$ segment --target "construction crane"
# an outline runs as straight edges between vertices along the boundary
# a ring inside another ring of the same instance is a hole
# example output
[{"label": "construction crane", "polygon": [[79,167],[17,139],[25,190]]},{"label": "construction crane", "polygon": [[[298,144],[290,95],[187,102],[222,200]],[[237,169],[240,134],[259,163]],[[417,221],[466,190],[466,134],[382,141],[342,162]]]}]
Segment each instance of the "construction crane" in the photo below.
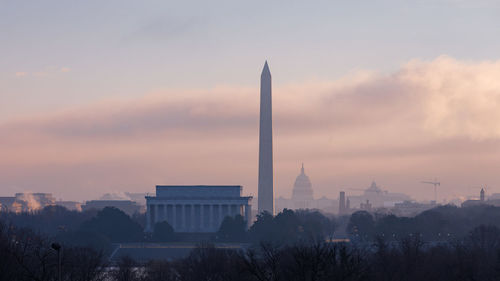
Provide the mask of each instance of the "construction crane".
[{"label": "construction crane", "polygon": [[434,179],[434,181],[421,181],[421,183],[426,184],[430,184],[434,185],[434,202],[438,203],[437,202],[437,186],[440,186],[440,182],[437,181],[437,179]]}]

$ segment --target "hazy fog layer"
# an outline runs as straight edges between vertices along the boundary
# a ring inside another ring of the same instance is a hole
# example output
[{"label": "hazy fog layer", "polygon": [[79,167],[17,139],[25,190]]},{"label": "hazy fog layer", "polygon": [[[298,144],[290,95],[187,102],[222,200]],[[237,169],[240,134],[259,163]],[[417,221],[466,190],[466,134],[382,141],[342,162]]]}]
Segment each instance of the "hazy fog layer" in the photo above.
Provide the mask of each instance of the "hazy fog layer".
[{"label": "hazy fog layer", "polygon": [[[500,153],[500,61],[461,61],[445,55],[429,61],[413,60],[405,63],[396,71],[386,74],[370,71],[359,71],[337,79],[310,80],[280,85],[274,88],[275,178],[277,195],[290,196],[293,182],[303,161],[317,196],[337,197],[340,188],[364,188],[374,179],[385,189],[408,193],[416,199],[432,199],[432,186],[421,185],[417,182],[438,177],[443,183],[439,194],[448,197],[478,193],[477,187],[486,183],[490,192],[500,192],[500,175],[497,170]],[[0,125],[0,183],[2,195],[25,190],[52,192],[67,199],[88,199],[110,191],[152,192],[155,184],[242,184],[246,194],[256,195],[258,138],[259,69],[255,69],[255,87],[241,87],[237,85],[225,85],[204,89],[158,91],[135,98],[110,99],[53,112],[27,114],[15,119],[11,118]],[[282,74],[274,72],[272,61],[270,65],[274,81],[279,80]]]}]

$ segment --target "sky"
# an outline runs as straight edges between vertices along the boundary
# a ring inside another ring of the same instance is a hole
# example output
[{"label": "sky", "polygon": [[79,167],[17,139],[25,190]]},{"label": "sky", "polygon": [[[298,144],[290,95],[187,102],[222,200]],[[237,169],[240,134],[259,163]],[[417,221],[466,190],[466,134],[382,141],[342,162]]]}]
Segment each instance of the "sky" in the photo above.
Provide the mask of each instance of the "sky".
[{"label": "sky", "polygon": [[433,188],[419,182],[436,178],[442,182],[438,195],[439,200],[478,195],[480,186],[487,186],[487,193],[500,192],[500,175],[497,171],[500,157],[500,95],[500,2],[484,0],[345,1],[60,1],[0,0],[0,196],[25,191],[51,192],[58,198],[69,200],[89,200],[108,192],[154,192],[155,184],[240,184],[247,195],[257,196],[259,78],[264,61],[268,60],[273,78],[275,196],[290,197],[293,184],[303,162],[313,185],[315,197],[337,198],[340,189],[357,195],[352,189],[366,188],[374,180],[385,190],[407,193],[417,200],[433,199]]}]

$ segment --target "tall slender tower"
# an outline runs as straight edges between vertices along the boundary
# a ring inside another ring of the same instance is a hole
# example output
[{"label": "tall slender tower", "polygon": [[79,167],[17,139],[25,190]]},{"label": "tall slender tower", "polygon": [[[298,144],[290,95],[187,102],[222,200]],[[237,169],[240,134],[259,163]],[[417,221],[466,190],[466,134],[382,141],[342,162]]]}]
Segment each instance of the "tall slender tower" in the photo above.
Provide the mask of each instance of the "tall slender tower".
[{"label": "tall slender tower", "polygon": [[258,187],[258,210],[260,214],[265,211],[274,216],[274,199],[273,176],[273,160],[272,137],[272,97],[271,74],[266,60],[261,76],[260,107],[259,147],[259,164]]},{"label": "tall slender tower", "polygon": [[345,193],[344,191],[340,191],[339,198],[339,215],[343,215],[344,214],[346,210],[346,206]]}]

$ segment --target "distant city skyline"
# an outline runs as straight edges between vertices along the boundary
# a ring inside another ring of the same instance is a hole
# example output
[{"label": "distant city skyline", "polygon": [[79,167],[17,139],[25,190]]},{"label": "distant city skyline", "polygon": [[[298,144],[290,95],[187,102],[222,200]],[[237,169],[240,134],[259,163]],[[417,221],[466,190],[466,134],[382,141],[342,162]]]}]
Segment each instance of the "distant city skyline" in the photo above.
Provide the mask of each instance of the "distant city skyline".
[{"label": "distant city skyline", "polygon": [[257,196],[259,100],[259,71],[265,59],[272,63],[273,71],[275,197],[290,197],[298,166],[305,161],[317,197],[337,198],[339,190],[367,188],[374,179],[384,190],[408,194],[418,200],[433,200],[433,187],[419,183],[439,178],[438,200],[477,194],[477,186],[488,186],[487,193],[500,192],[500,127],[496,124],[500,118],[500,39],[498,35],[500,3],[493,1],[426,0],[422,1],[377,1],[363,4],[339,1],[234,3],[229,1],[216,5],[203,2],[185,3],[154,1],[149,5],[132,1],[88,1],[77,4],[51,0],[42,2],[2,1],[0,12],[0,29],[6,38],[0,48],[4,55],[0,71],[0,196],[28,191],[53,193],[55,197],[67,200],[89,200],[111,192],[153,192],[156,184],[218,184],[243,185],[245,195]]}]

